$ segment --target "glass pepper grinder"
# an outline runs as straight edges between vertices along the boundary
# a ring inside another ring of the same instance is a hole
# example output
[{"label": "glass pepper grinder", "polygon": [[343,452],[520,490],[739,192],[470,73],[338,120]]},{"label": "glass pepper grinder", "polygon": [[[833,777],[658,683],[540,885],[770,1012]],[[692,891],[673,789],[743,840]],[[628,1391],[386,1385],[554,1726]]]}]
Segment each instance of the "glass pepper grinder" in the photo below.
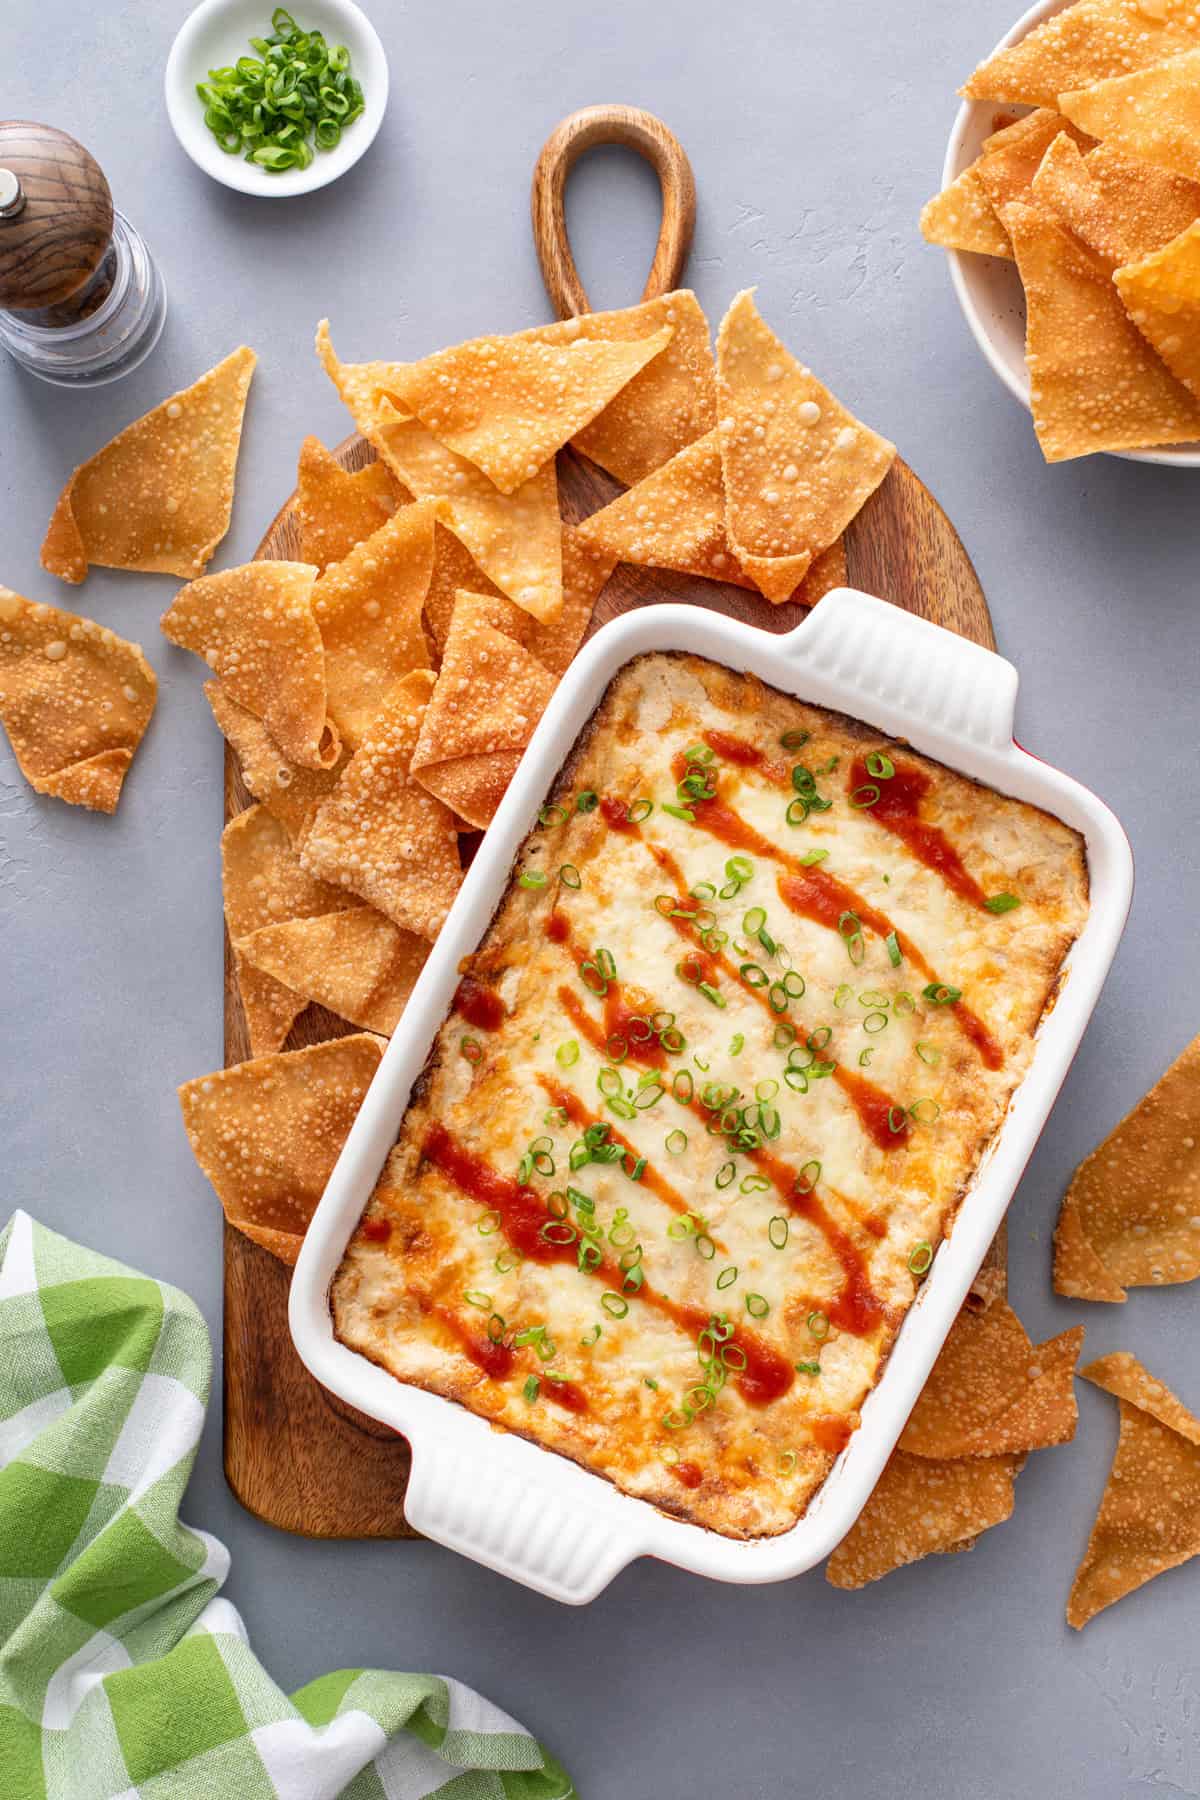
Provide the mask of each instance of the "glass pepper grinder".
[{"label": "glass pepper grinder", "polygon": [[92,156],[74,139],[54,127],[23,121],[0,121],[0,345],[31,373],[60,386],[88,386],[112,381],[136,368],[155,346],[165,320],[166,298],[164,284],[140,234],[114,207],[107,180]]}]

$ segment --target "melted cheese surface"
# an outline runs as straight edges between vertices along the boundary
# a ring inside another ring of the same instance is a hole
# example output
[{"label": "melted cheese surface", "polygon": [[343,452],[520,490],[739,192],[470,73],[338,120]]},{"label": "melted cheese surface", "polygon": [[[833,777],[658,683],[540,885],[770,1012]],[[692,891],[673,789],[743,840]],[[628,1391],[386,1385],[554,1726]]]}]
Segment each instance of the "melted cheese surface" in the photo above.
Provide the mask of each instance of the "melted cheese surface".
[{"label": "melted cheese surface", "polygon": [[664,1509],[736,1538],[784,1532],[803,1512],[851,1433],[925,1271],[1031,1059],[1034,1033],[1087,911],[1087,868],[1079,835],[1043,812],[978,785],[848,719],[801,703],[694,656],[648,654],[617,675],[518,856],[513,880],[442,1025],[396,1144],[331,1289],[338,1338],[395,1373],[571,1458]]}]

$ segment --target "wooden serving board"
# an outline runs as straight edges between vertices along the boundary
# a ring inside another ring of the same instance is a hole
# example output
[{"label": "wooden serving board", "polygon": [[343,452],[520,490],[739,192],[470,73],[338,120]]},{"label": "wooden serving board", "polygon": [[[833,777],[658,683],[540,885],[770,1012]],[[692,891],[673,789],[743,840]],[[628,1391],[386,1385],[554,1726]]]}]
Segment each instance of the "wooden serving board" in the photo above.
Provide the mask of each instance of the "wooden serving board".
[{"label": "wooden serving board", "polygon": [[[236,1496],[258,1517],[284,1529],[315,1537],[412,1537],[402,1512],[410,1459],[406,1441],[328,1394],[305,1370],[292,1345],[287,1322],[288,1268],[227,1225],[225,1229],[224,1408],[225,1473]],[[995,645],[987,603],[966,551],[943,511],[913,472],[900,460],[845,533],[849,582],[993,649]],[[626,109],[589,109],[561,125],[544,150],[537,177],[552,180],[547,205],[558,199],[570,160],[593,141],[625,141],[654,161],[664,185],[664,239],[673,223],[677,240],[657,257],[645,297],[678,286],[691,228],[675,200],[687,163],[664,126]],[[704,605],[773,632],[789,631],[800,619],[798,607],[774,605],[743,589],[621,564],[599,597],[590,630],[641,605],[666,600]],[[569,450],[558,457],[563,516],[575,523],[622,491],[607,475]],[[563,315],[587,308],[562,232],[549,248],[538,223],[539,185],[535,179],[535,236],[551,295]],[[225,967],[225,1065],[251,1054],[228,940]],[[256,554],[261,558],[296,558],[300,546],[294,494],[275,517]],[[312,1005],[298,1019],[285,1047],[292,1050],[355,1029]],[[252,803],[230,750],[224,779],[227,820]],[[334,453],[351,470],[373,460],[374,450],[354,435]],[[1003,1237],[990,1258],[995,1286],[1003,1286]]]}]

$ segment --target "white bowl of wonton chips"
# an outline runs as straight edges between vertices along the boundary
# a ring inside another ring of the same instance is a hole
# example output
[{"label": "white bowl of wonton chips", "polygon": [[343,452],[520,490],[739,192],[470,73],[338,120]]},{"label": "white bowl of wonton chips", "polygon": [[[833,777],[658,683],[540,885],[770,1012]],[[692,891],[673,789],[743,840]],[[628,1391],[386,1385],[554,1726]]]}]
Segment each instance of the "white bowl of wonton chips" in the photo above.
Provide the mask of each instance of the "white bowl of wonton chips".
[{"label": "white bowl of wonton chips", "polygon": [[[947,250],[953,287],[968,325],[985,360],[1012,395],[1031,412],[1030,376],[1026,358],[1026,299],[1016,263],[1008,257],[952,248]],[[1033,107],[997,98],[966,99],[959,109],[948,143],[942,174],[943,189],[947,189],[982,155],[987,140],[1004,125],[1029,116]],[[1106,452],[1128,460],[1178,467],[1200,467],[1200,442],[1183,442],[1148,448],[1113,448]],[[1040,0],[1015,23],[986,60],[989,65],[994,57],[1025,39],[1037,27],[1066,11],[1075,0]],[[1144,22],[1148,24],[1168,9],[1157,0],[1147,0]]]}]

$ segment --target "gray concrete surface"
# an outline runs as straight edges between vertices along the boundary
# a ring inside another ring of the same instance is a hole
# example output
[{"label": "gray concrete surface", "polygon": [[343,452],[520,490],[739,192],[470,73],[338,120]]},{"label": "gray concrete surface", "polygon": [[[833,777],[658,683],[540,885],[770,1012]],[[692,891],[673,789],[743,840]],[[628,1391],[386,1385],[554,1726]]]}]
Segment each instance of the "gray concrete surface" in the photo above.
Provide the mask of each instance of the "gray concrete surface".
[{"label": "gray concrete surface", "polygon": [[[200,693],[204,670],[157,633],[172,581],[99,572],[69,591],[39,570],[38,543],[66,472],[122,424],[245,339],[260,352],[224,565],[246,558],[291,483],[298,441],[310,430],[336,442],[347,422],[309,347],[323,313],[348,356],[414,354],[477,332],[526,326],[546,315],[529,236],[526,188],[537,147],[562,113],[594,100],[627,99],[665,116],[692,154],[701,199],[691,278],[714,319],[736,288],[757,282],[762,311],[865,418],[894,439],[956,520],[990,596],[1000,642],[1021,669],[1020,738],[1100,790],[1129,827],[1140,875],[1127,937],[1081,1053],[1012,1209],[1012,1295],[1034,1334],[1086,1322],[1088,1355],[1127,1346],[1200,1407],[1195,1291],[1142,1291],[1122,1310],[1060,1301],[1050,1293],[1050,1233],[1066,1175],[1200,1026],[1197,529],[1200,476],[1100,458],[1047,470],[1026,418],[979,360],[957,311],[941,256],[918,237],[917,211],[937,181],[957,83],[1008,25],[1017,0],[827,6],[811,1],[532,1],[518,9],[442,0],[372,0],[392,68],[392,106],[374,148],[342,183],[300,202],[265,203],[217,188],[184,159],[168,129],[159,86],[180,0],[6,0],[3,111],[62,124],[90,145],[159,258],[172,298],[166,334],[153,360],[123,384],[85,396],[48,389],[0,359],[1,581],[87,612],[143,643],[161,681],[159,711],[112,821],[34,797],[0,744],[3,1200],[192,1292],[220,1340],[219,1213],[184,1141],[172,1088],[221,1061],[220,744]],[[631,1568],[588,1610],[563,1610],[431,1545],[310,1544],[280,1535],[242,1512],[221,1477],[219,1408],[210,1416],[187,1513],[232,1547],[231,1593],[268,1665],[287,1686],[343,1664],[446,1669],[477,1685],[547,1738],[574,1770],[586,1800],[897,1796],[939,1800],[1200,1795],[1198,1566],[1164,1576],[1075,1636],[1063,1624],[1064,1598],[1103,1486],[1117,1428],[1113,1402],[1082,1385],[1077,1441],[1033,1458],[1019,1482],[1015,1515],[968,1556],[931,1560],[853,1596],[832,1592],[819,1574],[764,1590],[723,1588],[651,1563]],[[617,305],[638,292],[658,224],[651,177],[617,153],[595,157],[572,181],[571,216],[594,300]]]}]

